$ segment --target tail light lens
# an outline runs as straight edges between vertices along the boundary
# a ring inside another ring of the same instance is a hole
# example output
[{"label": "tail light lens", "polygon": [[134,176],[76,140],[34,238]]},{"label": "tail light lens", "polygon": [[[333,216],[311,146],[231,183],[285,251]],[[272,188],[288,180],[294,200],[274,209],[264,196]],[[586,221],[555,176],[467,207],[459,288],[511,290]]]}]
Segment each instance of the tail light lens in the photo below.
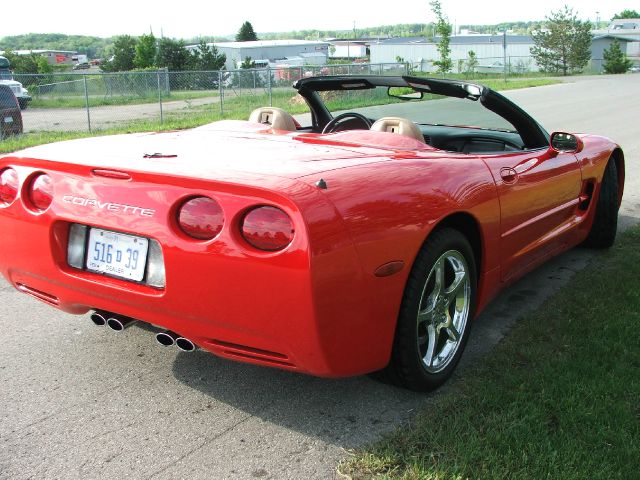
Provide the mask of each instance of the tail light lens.
[{"label": "tail light lens", "polygon": [[13,168],[5,168],[0,174],[0,205],[10,205],[17,197],[19,185],[19,181],[17,173]]},{"label": "tail light lens", "polygon": [[48,175],[43,173],[37,175],[31,180],[28,191],[29,202],[38,210],[43,211],[47,209],[51,205],[53,197],[53,183],[51,177]]},{"label": "tail light lens", "polygon": [[294,233],[294,228],[291,218],[282,210],[278,208],[270,206],[260,206],[249,211],[244,217],[241,227],[241,232],[243,237],[249,244],[258,249],[268,251],[276,251],[281,250],[288,246],[293,239]]},{"label": "tail light lens", "polygon": [[186,234],[196,239],[203,240],[208,240],[212,239],[218,235],[222,229],[224,222],[224,217],[222,209],[216,200],[206,197],[194,197],[184,203],[180,208],[178,212],[178,223],[182,231]]}]

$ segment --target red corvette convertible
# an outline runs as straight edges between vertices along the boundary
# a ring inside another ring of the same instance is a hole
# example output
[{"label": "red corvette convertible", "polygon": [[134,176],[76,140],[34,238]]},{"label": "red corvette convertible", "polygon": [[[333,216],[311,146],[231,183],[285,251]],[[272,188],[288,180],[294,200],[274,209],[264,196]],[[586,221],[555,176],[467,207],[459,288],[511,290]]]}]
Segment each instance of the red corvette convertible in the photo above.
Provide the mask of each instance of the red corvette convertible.
[{"label": "red corvette convertible", "polygon": [[414,77],[311,77],[295,82],[292,95],[307,102],[309,112],[295,119],[283,109],[267,107],[254,111],[248,121],[223,121],[186,131],[124,135],[69,141],[27,149],[0,159],[0,271],[18,290],[72,314],[91,312],[92,322],[121,330],[137,321],[158,327],[157,341],[189,351],[198,347],[225,358],[328,377],[377,372],[394,383],[416,390],[434,389],[450,376],[464,350],[473,317],[506,285],[554,255],[579,244],[600,248],[613,244],[623,190],[625,166],[622,148],[604,137],[563,133],[548,134],[532,117],[503,96],[479,84]]}]

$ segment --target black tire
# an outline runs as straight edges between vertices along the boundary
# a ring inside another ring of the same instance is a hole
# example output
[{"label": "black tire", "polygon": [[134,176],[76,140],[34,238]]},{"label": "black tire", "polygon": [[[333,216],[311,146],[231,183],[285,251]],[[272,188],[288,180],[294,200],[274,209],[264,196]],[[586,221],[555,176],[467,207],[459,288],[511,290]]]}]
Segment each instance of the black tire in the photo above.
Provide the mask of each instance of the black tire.
[{"label": "black tire", "polygon": [[20,109],[23,110],[27,109],[28,105],[28,101],[19,98],[18,101]]},{"label": "black tire", "polygon": [[[417,391],[430,391],[442,385],[452,374],[465,348],[475,310],[477,283],[476,263],[471,246],[464,235],[452,228],[443,228],[433,233],[427,240],[418,254],[409,276],[405,290],[398,320],[390,363],[385,369],[375,374],[378,379]],[[451,289],[456,283],[456,278],[462,278],[456,287]],[[436,282],[437,277],[441,278],[439,289]]]},{"label": "black tire", "polygon": [[608,248],[612,246],[615,240],[617,229],[618,211],[619,207],[618,198],[618,174],[616,164],[614,159],[610,158],[606,167],[601,184],[600,190],[595,207],[596,209],[592,226],[588,236],[583,245],[590,248]]}]

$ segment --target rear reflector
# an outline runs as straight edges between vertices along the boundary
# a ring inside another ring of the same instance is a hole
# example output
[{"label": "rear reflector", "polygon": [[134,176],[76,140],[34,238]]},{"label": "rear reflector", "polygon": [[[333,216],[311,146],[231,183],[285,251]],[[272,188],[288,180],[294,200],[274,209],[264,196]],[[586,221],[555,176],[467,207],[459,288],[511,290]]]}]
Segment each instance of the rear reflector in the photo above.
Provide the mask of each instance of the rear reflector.
[{"label": "rear reflector", "polygon": [[260,206],[249,211],[244,217],[241,228],[241,232],[244,239],[252,246],[258,249],[266,251],[276,251],[281,250],[288,246],[293,239],[294,234],[294,230],[292,222],[289,216],[282,210],[278,208],[270,206]]},{"label": "rear reflector", "polygon": [[51,205],[53,198],[53,183],[51,177],[46,174],[42,173],[32,178],[29,186],[28,195],[31,205],[36,209],[40,211],[44,211]]},{"label": "rear reflector", "polygon": [[17,197],[19,185],[19,181],[17,173],[13,168],[5,168],[0,174],[0,205],[10,205]]},{"label": "rear reflector", "polygon": [[212,239],[218,235],[222,229],[224,222],[224,216],[221,206],[214,200],[207,197],[195,197],[186,201],[180,208],[178,212],[178,224],[183,232],[193,238],[201,240],[208,240]]}]

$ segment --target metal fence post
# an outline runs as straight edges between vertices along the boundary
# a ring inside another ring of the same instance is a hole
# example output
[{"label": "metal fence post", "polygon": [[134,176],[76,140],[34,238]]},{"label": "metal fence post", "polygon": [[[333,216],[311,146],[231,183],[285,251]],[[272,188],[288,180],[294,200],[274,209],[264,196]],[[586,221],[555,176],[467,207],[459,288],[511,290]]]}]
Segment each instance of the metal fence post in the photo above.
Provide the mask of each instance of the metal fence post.
[{"label": "metal fence post", "polygon": [[84,76],[83,74],[84,88],[85,98],[85,102],[87,117],[88,130],[91,134],[92,131],[91,124],[90,112],[89,103],[88,86],[86,73]]},{"label": "metal fence post", "polygon": [[222,118],[224,115],[224,105],[223,107],[224,99],[224,91],[223,78],[223,74],[222,70],[219,70],[218,72],[219,92],[219,96],[220,114]]},{"label": "metal fence post", "polygon": [[267,74],[268,86],[269,102],[269,106],[273,106],[272,91],[271,72],[271,70],[269,66],[267,66]]},{"label": "metal fence post", "polygon": [[506,28],[503,32],[503,65],[504,81],[507,82],[507,35]]},{"label": "metal fence post", "polygon": [[157,79],[158,95],[160,114],[160,120],[161,126],[163,123],[163,112],[162,93],[160,76],[160,72],[158,69],[157,74]]}]

